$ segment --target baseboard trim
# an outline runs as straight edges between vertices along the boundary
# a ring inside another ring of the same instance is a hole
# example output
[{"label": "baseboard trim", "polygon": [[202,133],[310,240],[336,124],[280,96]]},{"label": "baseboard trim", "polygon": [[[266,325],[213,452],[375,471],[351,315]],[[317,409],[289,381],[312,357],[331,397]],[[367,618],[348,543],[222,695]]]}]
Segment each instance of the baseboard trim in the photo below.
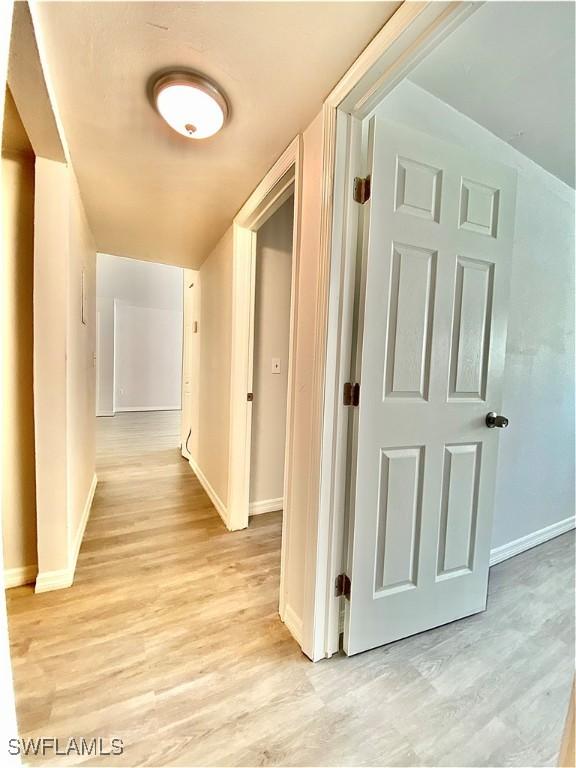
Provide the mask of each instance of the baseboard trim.
[{"label": "baseboard trim", "polygon": [[115,415],[115,411],[113,410],[109,410],[111,411],[99,411],[96,413],[96,417],[111,417]]},{"label": "baseboard trim", "polygon": [[294,638],[301,647],[302,645],[302,620],[289,605],[286,605],[283,617],[280,617]]},{"label": "baseboard trim", "polygon": [[4,588],[7,589],[13,588],[35,582],[38,571],[38,568],[36,564],[26,566],[4,569]]},{"label": "baseboard trim", "polygon": [[73,584],[78,556],[90,514],[97,484],[97,476],[94,474],[85,502],[81,518],[74,541],[72,551],[70,554],[70,564],[68,568],[38,573],[36,580],[35,593],[41,593],[69,587]]},{"label": "baseboard trim", "polygon": [[73,574],[74,574],[80,549],[90,514],[97,485],[97,475],[94,473],[83,510],[82,517],[80,521],[73,546],[71,566]]},{"label": "baseboard trim", "polygon": [[51,591],[70,587],[73,583],[74,575],[73,569],[67,568],[65,569],[41,572],[37,575],[35,587],[35,593],[38,594]]},{"label": "baseboard trim", "polygon": [[250,516],[268,513],[269,512],[282,511],[284,507],[284,497],[279,497],[281,498],[270,499],[257,502],[251,502],[249,506],[249,514]]},{"label": "baseboard trim", "polygon": [[188,460],[191,468],[221,517],[226,527],[229,528],[228,519],[228,512],[226,507],[194,459],[191,456]]},{"label": "baseboard trim", "polygon": [[572,516],[563,520],[512,541],[506,544],[491,550],[490,555],[490,566],[495,565],[503,561],[552,539],[569,531],[576,527],[576,517]]},{"label": "baseboard trim", "polygon": [[147,406],[125,407],[115,407],[115,413],[122,412],[138,412],[161,411],[177,411],[181,410],[181,405],[175,405],[173,406]]}]

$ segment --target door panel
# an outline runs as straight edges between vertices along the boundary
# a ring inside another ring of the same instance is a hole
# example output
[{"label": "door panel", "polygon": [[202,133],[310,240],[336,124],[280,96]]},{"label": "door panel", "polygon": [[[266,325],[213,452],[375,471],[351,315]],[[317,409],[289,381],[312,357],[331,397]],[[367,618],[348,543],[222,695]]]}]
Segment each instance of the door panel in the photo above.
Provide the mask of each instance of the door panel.
[{"label": "door panel", "polygon": [[421,508],[422,448],[406,448],[382,450],[380,457],[379,509],[377,539],[377,550],[375,592],[395,590],[412,586],[416,583],[417,575]]},{"label": "door panel", "polygon": [[485,392],[488,369],[488,357],[492,308],[494,264],[456,256],[456,285],[453,316],[453,327],[450,368],[450,398],[464,397],[485,400]]},{"label": "door panel", "polygon": [[442,496],[437,575],[441,576],[463,569],[472,570],[478,501],[478,488],[481,446],[477,444],[445,445]]},{"label": "door panel", "polygon": [[348,561],[352,592],[346,610],[344,642],[347,653],[356,653],[485,609],[498,431],[485,426],[486,413],[500,408],[506,334],[506,310],[515,200],[515,172],[404,126],[375,118],[370,125],[371,198],[367,205],[365,228],[363,323],[358,341],[361,359],[361,399],[356,417],[357,441],[355,484],[350,493],[353,520]]},{"label": "door panel", "polygon": [[436,267],[436,252],[394,243],[392,259],[392,283],[390,299],[388,345],[386,368],[386,385],[385,396],[406,397],[426,399],[428,395],[432,321]]}]

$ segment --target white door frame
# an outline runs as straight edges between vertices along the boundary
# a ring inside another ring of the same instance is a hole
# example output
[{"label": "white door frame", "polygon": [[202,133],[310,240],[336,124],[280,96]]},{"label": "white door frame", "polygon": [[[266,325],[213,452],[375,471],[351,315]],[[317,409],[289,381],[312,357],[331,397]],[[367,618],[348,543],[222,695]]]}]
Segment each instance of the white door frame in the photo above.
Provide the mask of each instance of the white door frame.
[{"label": "white door frame", "polygon": [[233,223],[232,338],[230,394],[229,482],[228,499],[228,526],[231,531],[247,527],[249,513],[252,403],[248,401],[247,394],[252,391],[256,252],[257,231],[280,207],[294,193],[294,214],[291,281],[290,320],[286,429],[281,573],[280,584],[280,616],[284,617],[284,568],[290,540],[292,456],[293,437],[294,358],[295,354],[297,313],[296,298],[299,269],[299,217],[302,154],[300,135],[290,144],[263,179],[236,216]]},{"label": "white door frame", "polygon": [[344,567],[346,477],[348,465],[348,411],[342,404],[341,392],[345,381],[351,380],[354,298],[359,208],[352,200],[352,184],[355,176],[362,176],[361,138],[362,122],[394,87],[435,47],[480,5],[469,2],[412,2],[403,4],[365,50],[327,98],[323,110],[324,131],[323,142],[322,215],[320,241],[321,311],[316,340],[319,364],[314,377],[321,384],[314,388],[314,433],[320,444],[315,454],[318,458],[318,517],[311,520],[310,534],[317,542],[314,562],[307,568],[305,616],[314,616],[314,621],[306,652],[314,659],[329,657],[339,650],[341,599],[335,596],[335,580]]}]

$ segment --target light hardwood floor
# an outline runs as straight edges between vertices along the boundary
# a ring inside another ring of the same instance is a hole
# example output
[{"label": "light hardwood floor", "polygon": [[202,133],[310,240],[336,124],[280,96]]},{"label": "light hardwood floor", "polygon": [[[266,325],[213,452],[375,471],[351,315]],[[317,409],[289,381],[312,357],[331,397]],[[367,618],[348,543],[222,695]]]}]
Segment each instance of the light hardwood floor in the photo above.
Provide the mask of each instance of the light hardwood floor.
[{"label": "light hardwood floor", "polygon": [[123,738],[124,755],[84,761],[93,765],[286,766],[338,765],[515,766],[556,765],[574,668],[574,539],[570,533],[499,565],[491,570],[489,606],[485,613],[352,658],[338,657],[315,664],[307,661],[277,616],[281,514],[271,513],[254,518],[248,530],[229,534],[178,449],[178,413],[124,414],[98,421],[98,486],[72,589],[36,595],[27,586],[7,592],[19,722],[22,736]]}]

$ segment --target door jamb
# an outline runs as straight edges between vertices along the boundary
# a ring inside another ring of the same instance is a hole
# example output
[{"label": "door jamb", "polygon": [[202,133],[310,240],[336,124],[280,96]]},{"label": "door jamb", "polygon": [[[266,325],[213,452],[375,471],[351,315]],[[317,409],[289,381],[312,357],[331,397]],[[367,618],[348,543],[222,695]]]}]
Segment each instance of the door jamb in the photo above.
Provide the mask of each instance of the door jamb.
[{"label": "door jamb", "polygon": [[280,580],[280,616],[284,618],[285,604],[285,562],[290,543],[291,499],[291,484],[293,460],[293,431],[294,365],[296,340],[297,308],[296,301],[299,266],[300,241],[299,236],[302,148],[301,136],[297,136],[286,149],[266,175],[236,216],[233,225],[232,330],[231,374],[230,383],[230,409],[228,527],[232,531],[248,526],[249,507],[252,405],[247,399],[247,393],[252,392],[253,364],[254,304],[257,231],[294,192],[294,215],[291,278],[290,323],[285,459],[284,471],[281,573]]},{"label": "door jamb", "polygon": [[348,450],[348,412],[341,402],[342,385],[351,375],[351,341],[357,249],[356,236],[359,208],[351,204],[352,180],[361,167],[360,139],[361,123],[387,94],[435,47],[472,13],[480,4],[462,0],[458,2],[433,2],[403,3],[330,94],[323,106],[324,135],[323,140],[322,214],[320,240],[320,321],[317,325],[316,349],[323,351],[315,375],[314,434],[320,444],[314,454],[318,457],[317,518],[311,521],[314,528],[311,532],[317,542],[314,562],[307,563],[305,616],[314,616],[306,651],[314,660],[330,656],[339,651],[340,619],[340,598],[336,597],[334,583],[344,564],[345,503]]}]

